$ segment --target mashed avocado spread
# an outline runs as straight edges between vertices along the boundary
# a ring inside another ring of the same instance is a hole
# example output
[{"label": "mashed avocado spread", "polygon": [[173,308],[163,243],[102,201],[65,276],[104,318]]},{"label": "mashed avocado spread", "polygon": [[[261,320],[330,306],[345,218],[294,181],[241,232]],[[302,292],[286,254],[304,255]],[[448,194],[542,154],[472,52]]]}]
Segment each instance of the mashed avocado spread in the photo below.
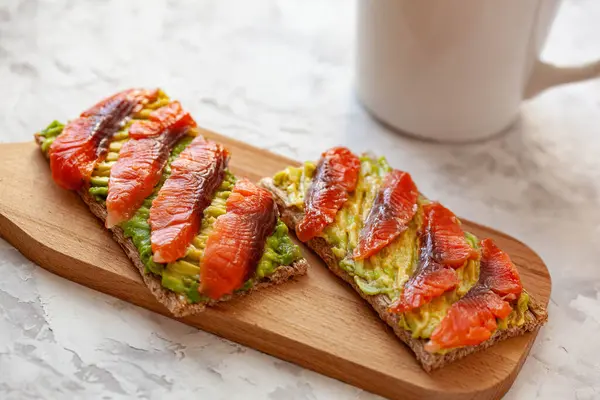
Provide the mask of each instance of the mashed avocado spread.
[{"label": "mashed avocado spread", "polygon": [[[150,207],[159,190],[171,172],[170,165],[188,145],[198,133],[192,129],[190,135],[183,138],[175,145],[170,155],[159,182],[155,187],[153,192],[144,202],[131,219],[121,224],[125,236],[131,239],[138,251],[147,272],[160,276],[162,285],[172,291],[183,295],[188,302],[195,303],[209,300],[198,292],[200,264],[208,236],[212,229],[217,217],[226,212],[225,203],[235,183],[235,176],[227,170],[223,181],[209,206],[204,211],[201,229],[190,245],[184,257],[167,265],[154,262],[152,256],[149,219]],[[249,279],[239,291],[249,290],[257,279],[261,279],[274,273],[279,266],[286,266],[301,258],[300,248],[290,240],[287,226],[278,219],[274,232],[267,238],[264,251],[253,277]],[[168,97],[160,91],[158,100],[147,105],[130,120],[113,136],[106,159],[97,165],[91,177],[89,192],[102,204],[107,197],[110,168],[116,163],[121,146],[129,139],[128,129],[134,119],[146,119],[151,111],[169,103]],[[41,145],[42,150],[45,154],[54,140],[62,131],[65,126],[56,120],[38,134],[44,139]]]},{"label": "mashed avocado spread", "polygon": [[[385,176],[392,169],[384,158],[374,158],[367,155],[360,156],[361,168],[356,189],[338,212],[335,221],[320,234],[331,247],[340,267],[351,275],[362,292],[369,295],[386,295],[391,302],[399,297],[405,284],[413,273],[417,265],[419,252],[418,235],[423,219],[422,206],[430,201],[419,195],[417,213],[409,225],[409,229],[376,254],[366,260],[353,260],[352,253],[358,242],[359,234],[361,230]],[[402,314],[399,323],[404,329],[409,330],[414,338],[428,338],[444,317],[451,305],[467,293],[469,289],[475,285],[479,277],[479,261],[472,260],[456,270],[460,283],[457,288],[419,308]],[[286,205],[302,210],[304,206],[304,198],[316,169],[316,163],[307,162],[299,167],[289,167],[273,176],[274,184],[287,194]],[[524,324],[528,301],[528,296],[524,291],[511,314],[505,319],[498,322],[499,329],[505,329],[509,326]],[[465,236],[469,244],[474,248],[478,248],[478,239],[466,231]]]},{"label": "mashed avocado spread", "polygon": [[47,127],[38,134],[43,137],[43,141],[41,145],[41,150],[45,153],[47,152],[57,136],[63,131],[64,125],[58,121],[55,120]]}]

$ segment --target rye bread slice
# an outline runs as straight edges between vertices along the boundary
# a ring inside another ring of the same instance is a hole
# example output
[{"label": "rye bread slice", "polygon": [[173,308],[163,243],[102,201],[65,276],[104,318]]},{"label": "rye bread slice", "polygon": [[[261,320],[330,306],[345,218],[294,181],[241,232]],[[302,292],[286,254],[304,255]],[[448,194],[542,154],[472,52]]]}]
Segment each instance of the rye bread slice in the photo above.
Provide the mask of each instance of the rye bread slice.
[{"label": "rye bread slice", "polygon": [[[225,296],[217,301],[211,300],[205,303],[189,304],[184,297],[163,287],[161,283],[161,278],[151,273],[147,273],[139,256],[139,252],[130,238],[126,238],[123,231],[120,227],[116,226],[110,229],[114,239],[122,248],[142,277],[144,282],[156,299],[170,311],[175,317],[182,317],[202,312],[207,306],[211,306],[219,302],[227,301],[233,298],[240,297],[254,291],[284,282],[292,278],[306,273],[308,265],[303,257],[288,266],[279,266],[274,273],[256,283],[248,290]],[[105,206],[97,201],[94,197],[89,194],[87,186],[77,192],[90,209],[93,214],[104,224],[107,214]],[[39,147],[43,142],[44,138],[36,134],[35,139]]]},{"label": "rye bread slice", "polygon": [[[416,339],[412,337],[410,332],[400,327],[397,315],[388,311],[390,301],[386,295],[368,295],[362,292],[350,274],[340,268],[328,243],[323,238],[317,237],[306,243],[326,264],[333,273],[352,286],[357,293],[372,306],[382,320],[386,322],[393,330],[397,337],[410,347],[425,371],[430,372],[471,354],[489,347],[497,342],[529,332],[537,329],[547,321],[547,313],[543,305],[530,296],[529,308],[525,317],[525,323],[519,327],[512,327],[505,330],[497,330],[490,339],[476,346],[467,346],[448,351],[444,354],[436,354],[427,352],[424,347],[427,341],[423,339]],[[271,178],[264,178],[258,183],[273,193],[280,211],[282,221],[293,231],[303,216],[303,211],[293,206],[286,204],[286,193],[275,186]]]}]

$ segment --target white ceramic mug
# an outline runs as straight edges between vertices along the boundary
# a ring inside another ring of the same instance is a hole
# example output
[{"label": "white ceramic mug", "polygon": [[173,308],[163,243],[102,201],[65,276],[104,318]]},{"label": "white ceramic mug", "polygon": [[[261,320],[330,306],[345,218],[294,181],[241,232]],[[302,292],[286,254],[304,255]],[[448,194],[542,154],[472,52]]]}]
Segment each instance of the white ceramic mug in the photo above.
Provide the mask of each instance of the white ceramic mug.
[{"label": "white ceramic mug", "polygon": [[443,141],[466,141],[482,139],[506,129],[516,119],[521,101],[551,86],[590,78],[600,75],[600,62],[569,68],[560,68],[540,62],[539,57],[561,0],[359,0],[357,43],[357,88],[361,101],[376,118],[404,132],[425,138]]}]

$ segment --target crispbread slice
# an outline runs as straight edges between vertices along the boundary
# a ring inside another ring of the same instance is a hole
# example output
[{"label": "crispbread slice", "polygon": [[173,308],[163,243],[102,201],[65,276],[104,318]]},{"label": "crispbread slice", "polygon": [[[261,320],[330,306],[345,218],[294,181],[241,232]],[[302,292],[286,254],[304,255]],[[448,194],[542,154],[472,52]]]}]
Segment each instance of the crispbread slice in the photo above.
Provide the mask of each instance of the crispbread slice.
[{"label": "crispbread slice", "polygon": [[[467,346],[451,350],[443,354],[428,353],[424,348],[426,340],[413,338],[410,332],[401,328],[398,319],[398,315],[387,311],[391,301],[384,295],[368,295],[362,292],[350,274],[340,268],[329,245],[323,238],[317,237],[306,243],[315,253],[321,257],[331,271],[352,286],[357,293],[373,307],[381,319],[385,321],[399,338],[412,349],[423,368],[428,372],[435,370],[475,352],[485,349],[502,340],[521,335],[537,329],[547,321],[547,313],[545,309],[540,303],[530,296],[529,309],[526,315],[526,323],[519,327],[513,327],[503,330],[497,330],[491,338],[476,346]],[[290,230],[295,230],[295,226],[303,218],[303,211],[294,206],[286,204],[286,193],[274,185],[272,178],[264,178],[258,183],[273,193],[280,211],[282,221],[288,226]]]},{"label": "crispbread slice", "polygon": [[[139,257],[139,253],[132,240],[124,236],[124,231],[120,227],[116,226],[110,229],[114,239],[121,246],[128,257],[141,275],[145,284],[160,303],[164,305],[174,316],[181,317],[201,312],[208,306],[212,306],[218,302],[227,301],[235,297],[240,297],[253,291],[273,285],[282,283],[291,278],[305,274],[309,266],[303,257],[288,266],[279,266],[274,273],[254,284],[251,289],[241,292],[237,292],[232,295],[225,296],[217,301],[211,299],[209,302],[192,304],[188,303],[184,297],[163,287],[160,278],[151,273],[146,273],[144,265]],[[97,201],[94,197],[90,195],[86,187],[77,192],[93,213],[104,224],[107,214],[105,206]],[[43,142],[44,138],[36,134],[35,139],[39,147]]]}]

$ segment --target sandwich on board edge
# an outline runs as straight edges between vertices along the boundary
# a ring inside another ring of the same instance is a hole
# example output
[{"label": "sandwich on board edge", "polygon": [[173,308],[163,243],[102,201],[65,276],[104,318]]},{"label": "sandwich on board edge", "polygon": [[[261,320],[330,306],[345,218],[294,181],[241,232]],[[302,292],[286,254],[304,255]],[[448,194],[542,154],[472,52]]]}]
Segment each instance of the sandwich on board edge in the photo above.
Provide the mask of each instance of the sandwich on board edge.
[{"label": "sandwich on board edge", "polygon": [[307,265],[298,248],[290,239],[286,225],[279,218],[273,195],[245,179],[237,179],[227,168],[230,153],[222,146],[200,136],[195,122],[188,112],[159,89],[129,89],[103,100],[64,125],[56,121],[35,135],[36,142],[49,161],[53,179],[60,187],[77,192],[93,213],[105,224],[142,276],[145,283],[158,301],[177,317],[202,312],[206,307],[306,273]]},{"label": "sandwich on board edge", "polygon": [[401,340],[411,348],[424,369],[431,371],[501,341],[539,328],[547,319],[546,309],[523,288],[518,271],[508,255],[490,239],[481,240],[471,233],[464,231],[458,219],[448,208],[421,195],[409,174],[392,168],[383,157],[377,158],[367,154],[357,156],[343,146],[324,151],[318,163],[308,162],[299,167],[290,166],[271,178],[264,178],[259,184],[274,193],[283,220],[296,235],[321,257],[333,273],[348,283],[370,304]]}]

